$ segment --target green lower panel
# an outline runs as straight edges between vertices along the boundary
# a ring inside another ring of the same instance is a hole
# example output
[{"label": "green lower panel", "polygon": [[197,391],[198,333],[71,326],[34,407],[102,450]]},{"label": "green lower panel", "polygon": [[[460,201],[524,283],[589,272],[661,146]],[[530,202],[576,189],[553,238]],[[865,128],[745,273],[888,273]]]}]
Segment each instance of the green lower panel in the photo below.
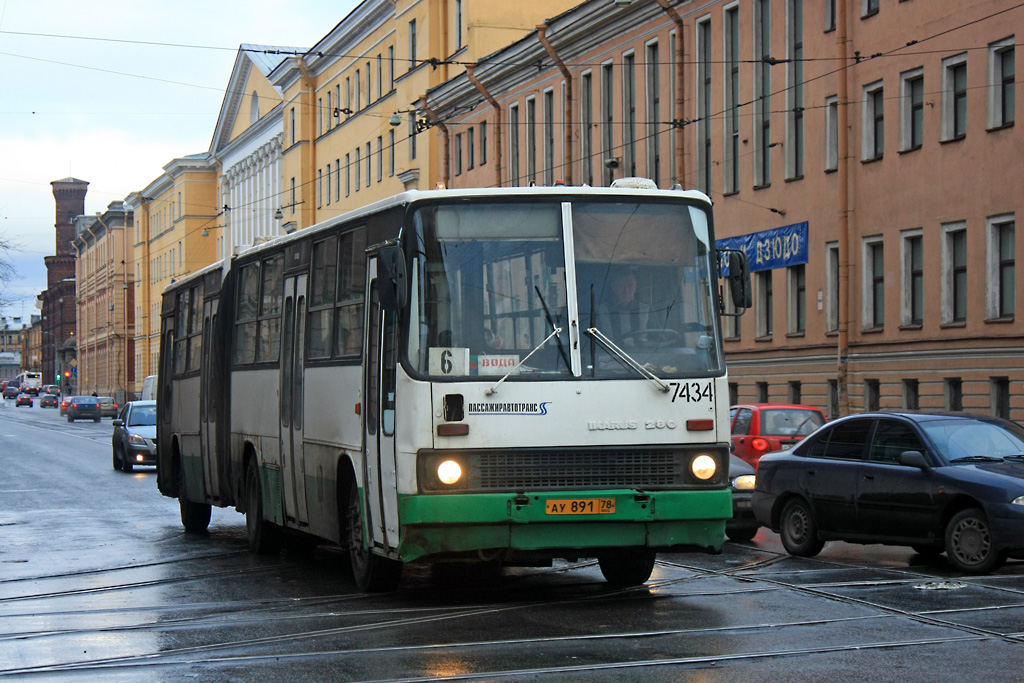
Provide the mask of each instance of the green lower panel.
[{"label": "green lower panel", "polygon": [[[400,552],[407,562],[436,555],[500,549],[556,552],[577,549],[640,546],[663,548],[674,546],[696,546],[717,552],[722,548],[725,522],[732,514],[731,495],[728,490],[655,492],[639,495],[635,491],[618,490],[614,491],[576,491],[571,494],[549,492],[519,496],[504,494],[421,495],[401,497],[399,502],[402,531]],[[614,498],[616,512],[608,514],[548,514],[545,504],[547,500]]]}]

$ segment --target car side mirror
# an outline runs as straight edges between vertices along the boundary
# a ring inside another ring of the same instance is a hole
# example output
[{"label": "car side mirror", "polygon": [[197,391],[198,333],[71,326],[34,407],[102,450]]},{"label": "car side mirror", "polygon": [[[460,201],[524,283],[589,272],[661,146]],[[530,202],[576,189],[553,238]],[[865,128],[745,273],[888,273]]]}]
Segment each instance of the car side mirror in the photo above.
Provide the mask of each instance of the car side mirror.
[{"label": "car side mirror", "polygon": [[931,468],[924,456],[920,451],[904,451],[899,455],[898,460],[899,464],[910,467],[915,467],[924,471],[929,471]]},{"label": "car side mirror", "polygon": [[399,310],[405,306],[408,298],[407,277],[406,265],[401,247],[393,244],[380,249],[378,253],[378,274],[376,283],[382,308],[386,310]]},{"label": "car side mirror", "polygon": [[122,427],[124,423],[123,424],[123,420],[119,419],[114,419],[112,423],[112,426],[116,428],[117,427]]}]

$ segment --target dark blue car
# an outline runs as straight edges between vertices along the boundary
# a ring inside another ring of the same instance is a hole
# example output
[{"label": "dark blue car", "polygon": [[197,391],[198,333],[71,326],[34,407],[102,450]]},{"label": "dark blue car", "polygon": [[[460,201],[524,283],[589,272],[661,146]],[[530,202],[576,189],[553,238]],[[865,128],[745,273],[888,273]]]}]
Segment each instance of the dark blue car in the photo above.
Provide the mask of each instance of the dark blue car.
[{"label": "dark blue car", "polygon": [[1024,556],[1024,429],[1015,423],[994,417],[965,414],[877,413],[846,417],[825,425],[790,451],[768,454],[760,460],[752,502],[757,522],[779,532],[785,549],[794,556],[816,556],[827,540],[909,546],[924,555],[946,553],[949,563],[966,574],[985,574],[999,567],[1008,556]]}]

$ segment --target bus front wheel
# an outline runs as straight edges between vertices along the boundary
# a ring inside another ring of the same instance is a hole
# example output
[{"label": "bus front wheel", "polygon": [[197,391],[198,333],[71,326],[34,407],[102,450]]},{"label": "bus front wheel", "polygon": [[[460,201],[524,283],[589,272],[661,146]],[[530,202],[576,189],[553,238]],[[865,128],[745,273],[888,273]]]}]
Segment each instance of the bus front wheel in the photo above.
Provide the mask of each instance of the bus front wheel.
[{"label": "bus front wheel", "polygon": [[402,562],[374,554],[365,541],[362,511],[357,483],[353,477],[350,487],[346,517],[351,566],[357,587],[363,592],[384,592],[392,590],[398,586],[403,568]]},{"label": "bus front wheel", "polygon": [[634,552],[609,554],[598,558],[600,570],[607,581],[614,586],[626,587],[640,585],[646,582],[650,578],[657,554],[653,551],[644,549],[638,549]]}]

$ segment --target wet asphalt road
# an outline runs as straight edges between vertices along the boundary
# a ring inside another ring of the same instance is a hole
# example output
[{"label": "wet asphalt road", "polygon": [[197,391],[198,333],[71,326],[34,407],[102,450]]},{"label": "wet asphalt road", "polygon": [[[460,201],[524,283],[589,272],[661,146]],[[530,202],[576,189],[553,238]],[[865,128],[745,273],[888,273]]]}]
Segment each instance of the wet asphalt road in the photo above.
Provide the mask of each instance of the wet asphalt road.
[{"label": "wet asphalt road", "polygon": [[990,577],[961,578],[940,559],[928,562],[906,549],[832,543],[815,559],[789,558],[774,534],[763,530],[751,544],[728,543],[722,556],[662,555],[649,584],[630,590],[610,590],[594,562],[558,563],[556,567],[439,575],[426,568],[409,567],[398,592],[367,596],[354,590],[344,554],[324,547],[312,557],[286,551],[274,557],[252,557],[246,550],[243,516],[216,508],[208,535],[188,536],[181,529],[176,501],[160,496],[150,467],[127,475],[111,469],[110,421],[67,423],[52,409],[17,407],[7,400],[0,407],[0,678],[38,681],[659,681],[963,681],[1024,681],[1024,562],[1012,561]]}]

